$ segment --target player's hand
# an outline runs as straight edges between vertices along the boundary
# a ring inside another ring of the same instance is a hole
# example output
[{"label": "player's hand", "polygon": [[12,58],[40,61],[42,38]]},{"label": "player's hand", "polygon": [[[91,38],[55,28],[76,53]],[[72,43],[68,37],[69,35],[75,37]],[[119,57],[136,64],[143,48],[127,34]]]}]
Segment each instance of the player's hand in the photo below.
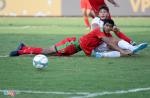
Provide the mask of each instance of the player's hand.
[{"label": "player's hand", "polygon": [[121,56],[128,56],[133,54],[132,51],[128,50],[123,51],[119,52],[123,55]]},{"label": "player's hand", "polygon": [[113,31],[116,33],[120,31],[118,27],[117,26],[113,26]]}]

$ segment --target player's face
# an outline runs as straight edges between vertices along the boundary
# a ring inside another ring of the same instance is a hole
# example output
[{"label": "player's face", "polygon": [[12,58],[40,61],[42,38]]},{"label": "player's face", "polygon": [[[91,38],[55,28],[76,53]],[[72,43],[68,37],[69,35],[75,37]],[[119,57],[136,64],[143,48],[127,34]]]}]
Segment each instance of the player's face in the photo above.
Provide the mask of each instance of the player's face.
[{"label": "player's face", "polygon": [[105,33],[111,33],[109,32],[113,30],[113,28],[112,24],[107,23],[104,25],[104,29]]},{"label": "player's face", "polygon": [[105,20],[103,19],[108,19],[109,18],[109,14],[107,10],[103,9],[102,8],[99,12],[99,15],[100,19]]}]

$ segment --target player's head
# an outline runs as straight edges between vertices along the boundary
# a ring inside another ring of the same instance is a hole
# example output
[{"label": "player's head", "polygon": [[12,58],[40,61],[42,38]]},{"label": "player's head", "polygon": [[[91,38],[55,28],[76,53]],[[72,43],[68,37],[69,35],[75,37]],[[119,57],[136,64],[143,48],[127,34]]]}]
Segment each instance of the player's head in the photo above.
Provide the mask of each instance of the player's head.
[{"label": "player's head", "polygon": [[99,9],[99,15],[97,16],[99,16],[101,20],[108,19],[109,17],[109,10],[107,6],[101,6]]},{"label": "player's head", "polygon": [[105,19],[104,22],[103,26],[105,34],[106,33],[111,33],[109,32],[113,30],[114,22],[112,19]]}]

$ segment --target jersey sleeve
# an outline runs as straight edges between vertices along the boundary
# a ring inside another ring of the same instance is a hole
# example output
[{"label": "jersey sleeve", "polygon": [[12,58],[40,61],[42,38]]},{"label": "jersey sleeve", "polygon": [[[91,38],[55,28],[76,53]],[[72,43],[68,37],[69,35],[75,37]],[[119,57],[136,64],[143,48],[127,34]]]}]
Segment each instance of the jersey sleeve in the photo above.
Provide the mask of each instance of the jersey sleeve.
[{"label": "jersey sleeve", "polygon": [[114,34],[117,36],[117,37],[126,41],[129,43],[132,41],[130,38],[123,33],[122,32],[118,32]]},{"label": "jersey sleeve", "polygon": [[98,24],[100,28],[101,27],[102,29],[104,22],[98,17],[97,17],[93,19],[91,23],[91,25],[96,24]]},{"label": "jersey sleeve", "polygon": [[91,24],[96,24],[94,23],[99,24],[100,19],[97,17],[96,17],[92,20]]},{"label": "jersey sleeve", "polygon": [[100,39],[101,39],[101,38],[106,36],[104,32],[102,32],[101,28],[96,28],[95,31],[96,36]]}]

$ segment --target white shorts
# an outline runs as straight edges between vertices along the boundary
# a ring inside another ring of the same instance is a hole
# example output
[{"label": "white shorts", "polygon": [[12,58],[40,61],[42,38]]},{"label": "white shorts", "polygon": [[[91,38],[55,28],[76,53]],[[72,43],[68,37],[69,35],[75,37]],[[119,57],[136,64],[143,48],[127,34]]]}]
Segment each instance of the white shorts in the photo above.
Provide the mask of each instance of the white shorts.
[{"label": "white shorts", "polygon": [[106,43],[104,41],[103,43],[99,45],[99,46],[94,49],[94,52],[102,52],[109,51],[110,50]]}]

